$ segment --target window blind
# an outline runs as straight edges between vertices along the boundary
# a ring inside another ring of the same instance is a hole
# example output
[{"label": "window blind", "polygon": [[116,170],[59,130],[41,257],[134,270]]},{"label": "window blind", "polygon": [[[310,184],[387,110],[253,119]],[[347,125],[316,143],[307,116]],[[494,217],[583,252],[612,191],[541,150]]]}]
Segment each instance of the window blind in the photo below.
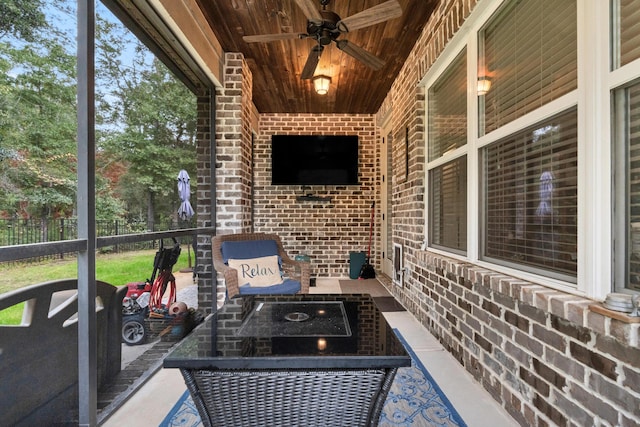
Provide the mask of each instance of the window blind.
[{"label": "window blind", "polygon": [[428,94],[428,145],[429,161],[435,160],[450,151],[466,144],[467,136],[467,117],[466,94],[467,90],[466,67],[466,50],[463,50],[452,63],[445,73],[430,88]]},{"label": "window blind", "polygon": [[433,169],[429,171],[430,194],[430,245],[465,251],[467,247],[467,222],[466,218],[467,212],[467,172],[466,155]]},{"label": "window blind", "polygon": [[628,181],[628,209],[627,262],[628,276],[627,281],[628,287],[632,288],[636,290],[640,290],[640,82],[627,89],[627,100],[628,110],[625,115],[628,121],[626,124],[628,131],[627,177]]},{"label": "window blind", "polygon": [[478,72],[481,76],[487,75],[492,81],[491,87],[480,103],[480,135],[484,135],[511,121],[528,113],[553,100],[577,88],[577,18],[575,1],[539,0],[524,0],[515,2],[508,2],[483,28],[479,33],[479,52],[480,64]]},{"label": "window blind", "polygon": [[640,58],[640,5],[637,0],[620,0],[619,9],[619,45],[620,43],[618,63],[622,66],[634,60]]},{"label": "window blind", "polygon": [[[451,63],[446,70],[428,90],[428,156],[430,162],[466,144],[467,140],[467,64],[466,49],[463,49]],[[464,252],[467,247],[467,229],[466,218],[467,210],[466,197],[467,193],[466,154],[463,154],[458,158],[429,170],[429,245]]]},{"label": "window blind", "polygon": [[483,198],[484,220],[483,250],[482,257],[502,264],[517,266],[538,273],[546,271],[563,278],[575,281],[577,270],[577,116],[575,109],[487,146],[482,150]]}]

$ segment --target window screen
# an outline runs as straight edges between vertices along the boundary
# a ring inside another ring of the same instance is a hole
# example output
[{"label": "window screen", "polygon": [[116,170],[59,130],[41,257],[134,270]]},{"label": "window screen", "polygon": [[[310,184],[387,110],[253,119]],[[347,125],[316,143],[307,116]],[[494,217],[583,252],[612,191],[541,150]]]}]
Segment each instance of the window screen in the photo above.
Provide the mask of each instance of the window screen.
[{"label": "window screen", "polygon": [[523,0],[507,2],[479,33],[479,76],[488,76],[492,83],[490,89],[484,96],[479,98],[480,136],[488,133],[577,88],[577,31],[576,2],[565,0]]},{"label": "window screen", "polygon": [[483,195],[483,258],[492,260],[501,264],[575,282],[577,270],[577,115],[575,110],[566,113],[487,146],[482,153]]}]

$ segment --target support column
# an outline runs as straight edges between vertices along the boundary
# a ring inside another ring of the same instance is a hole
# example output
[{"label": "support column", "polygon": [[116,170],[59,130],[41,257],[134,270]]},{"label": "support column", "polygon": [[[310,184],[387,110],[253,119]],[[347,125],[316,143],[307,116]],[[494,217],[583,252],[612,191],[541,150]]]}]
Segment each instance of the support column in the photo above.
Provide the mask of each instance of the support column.
[{"label": "support column", "polygon": [[[213,206],[216,235],[251,231],[251,202],[252,170],[251,114],[253,110],[252,97],[252,75],[241,53],[226,53],[225,60],[224,86],[217,89],[215,100],[215,114],[209,114],[215,125],[213,134],[215,161],[210,167],[215,167],[215,184],[207,183],[198,188],[198,217],[209,218],[209,211],[201,211],[200,206],[209,205],[209,201],[213,198]],[[197,270],[205,275],[205,282],[200,281],[199,302],[207,304],[214,299],[210,290],[215,281],[217,293],[216,298],[219,307],[224,301],[225,290],[223,281],[212,278],[210,271],[202,271],[208,267],[203,266]],[[204,140],[202,146],[198,147],[198,168],[199,177],[207,172],[199,165],[212,153],[205,148]],[[211,259],[210,241],[203,245],[198,245],[203,255]],[[204,103],[199,103],[199,123],[204,120],[205,112],[200,113],[200,108],[204,108]],[[211,194],[211,185],[215,185],[215,195]],[[207,226],[203,222],[198,226]]]},{"label": "support column", "polygon": [[95,0],[79,0],[77,13],[78,24],[77,71],[78,130],[77,134],[78,154],[78,178],[77,199],[78,221],[78,238],[86,242],[86,247],[78,252],[78,397],[78,425],[83,426],[97,426],[97,342],[95,257],[96,247],[95,212],[95,65]]}]

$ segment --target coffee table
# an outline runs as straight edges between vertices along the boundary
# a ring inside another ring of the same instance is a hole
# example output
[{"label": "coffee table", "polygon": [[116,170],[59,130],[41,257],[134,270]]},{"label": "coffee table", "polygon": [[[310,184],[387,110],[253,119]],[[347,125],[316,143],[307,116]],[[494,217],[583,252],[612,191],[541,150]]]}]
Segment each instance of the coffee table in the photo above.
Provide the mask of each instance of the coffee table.
[{"label": "coffee table", "polygon": [[233,298],[219,311],[211,315],[173,350],[164,360],[164,368],[179,368],[205,426],[376,426],[388,392],[398,367],[411,366],[411,359],[370,296],[363,294],[314,295],[240,296]]}]

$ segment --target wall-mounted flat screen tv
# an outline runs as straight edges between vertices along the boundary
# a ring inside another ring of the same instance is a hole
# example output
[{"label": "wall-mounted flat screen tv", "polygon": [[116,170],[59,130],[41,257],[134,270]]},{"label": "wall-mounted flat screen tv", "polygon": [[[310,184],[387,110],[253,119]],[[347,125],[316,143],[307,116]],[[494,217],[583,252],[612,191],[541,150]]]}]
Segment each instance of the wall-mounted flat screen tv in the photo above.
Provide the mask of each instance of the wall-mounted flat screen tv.
[{"label": "wall-mounted flat screen tv", "polygon": [[272,135],[272,185],[358,185],[358,135]]}]

